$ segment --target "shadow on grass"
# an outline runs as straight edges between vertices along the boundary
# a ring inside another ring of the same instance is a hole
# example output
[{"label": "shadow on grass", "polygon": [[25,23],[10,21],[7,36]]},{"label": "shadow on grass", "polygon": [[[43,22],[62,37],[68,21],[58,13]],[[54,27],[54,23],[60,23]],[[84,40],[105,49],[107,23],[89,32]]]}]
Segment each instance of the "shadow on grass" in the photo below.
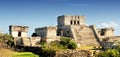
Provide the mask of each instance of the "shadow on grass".
[{"label": "shadow on grass", "polygon": [[[39,47],[27,47],[21,46],[17,46],[16,48],[19,53],[26,52],[24,55],[24,53],[22,54],[15,55],[17,56],[15,57],[19,56],[17,57],[21,56],[24,57],[22,56],[26,57],[24,56],[30,57],[28,56],[32,57],[30,56],[35,57],[43,57],[41,51],[43,50]],[[28,52],[33,52],[31,53],[27,53]],[[34,56],[35,55],[37,56]]]}]

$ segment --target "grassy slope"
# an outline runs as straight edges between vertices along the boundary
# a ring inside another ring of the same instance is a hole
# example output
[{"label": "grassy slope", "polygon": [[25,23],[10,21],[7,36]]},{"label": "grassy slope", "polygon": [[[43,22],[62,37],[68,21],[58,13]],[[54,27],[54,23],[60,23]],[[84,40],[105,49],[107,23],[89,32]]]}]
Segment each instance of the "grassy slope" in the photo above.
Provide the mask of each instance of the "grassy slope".
[{"label": "grassy slope", "polygon": [[[9,49],[5,48],[8,47],[6,43],[5,42],[6,40],[10,40],[9,37],[11,36],[7,35],[7,36],[4,34],[0,33],[0,57],[39,57],[39,56],[31,52],[17,52],[11,51],[10,47]],[[4,36],[4,37],[3,38],[3,36]],[[5,38],[5,39],[4,40],[4,38]]]},{"label": "grassy slope", "polygon": [[15,54],[11,51],[7,49],[0,48],[0,57],[12,57],[12,55]]},{"label": "grassy slope", "polygon": [[6,49],[0,48],[0,57],[39,57],[39,56],[31,52],[15,52],[8,49]]}]

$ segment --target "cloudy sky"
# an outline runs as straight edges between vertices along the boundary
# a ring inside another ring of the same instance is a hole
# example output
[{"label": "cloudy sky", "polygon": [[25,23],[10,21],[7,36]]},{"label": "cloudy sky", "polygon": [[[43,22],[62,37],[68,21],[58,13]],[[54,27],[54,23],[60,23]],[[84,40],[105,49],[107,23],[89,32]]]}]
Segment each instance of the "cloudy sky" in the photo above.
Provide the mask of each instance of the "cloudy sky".
[{"label": "cloudy sky", "polygon": [[57,23],[57,16],[64,15],[64,14],[75,15],[82,15],[86,16],[86,22],[88,25],[95,24],[98,26],[96,27],[103,27],[101,28],[108,27],[115,27],[115,35],[120,35],[120,4],[120,0],[0,0],[0,31],[6,33],[8,33],[8,26],[11,25],[25,25],[30,27],[29,31],[29,35],[31,35],[35,28],[39,27],[50,26],[55,26]]}]

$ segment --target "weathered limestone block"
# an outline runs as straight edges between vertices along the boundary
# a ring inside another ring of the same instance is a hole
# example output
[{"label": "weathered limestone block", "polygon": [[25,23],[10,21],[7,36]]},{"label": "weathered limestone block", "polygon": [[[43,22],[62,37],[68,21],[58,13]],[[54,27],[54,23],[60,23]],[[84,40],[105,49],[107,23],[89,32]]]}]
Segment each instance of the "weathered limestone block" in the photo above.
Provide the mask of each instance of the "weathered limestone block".
[{"label": "weathered limestone block", "polygon": [[40,44],[41,38],[39,37],[32,37],[30,38],[31,44],[31,46],[40,46]]},{"label": "weathered limestone block", "polygon": [[21,37],[16,37],[15,36],[14,41],[15,46],[19,45],[20,46],[24,45],[23,44],[22,39]]},{"label": "weathered limestone block", "polygon": [[40,45],[41,38],[39,37],[18,37],[14,38],[14,41],[15,45],[24,46],[35,46],[33,47],[37,46],[41,46]]},{"label": "weathered limestone block", "polygon": [[89,51],[81,50],[68,50],[64,51],[56,52],[56,53],[55,57],[92,57],[90,52]]},{"label": "weathered limestone block", "polygon": [[28,37],[24,37],[23,39],[22,37],[23,46],[31,46],[30,38]]},{"label": "weathered limestone block", "polygon": [[37,28],[35,29],[35,33],[42,38],[51,37],[57,36],[57,28],[55,27],[43,27],[41,28]]},{"label": "weathered limestone block", "polygon": [[53,41],[57,41],[55,40],[60,41],[60,36],[55,36],[57,37],[54,36],[52,37],[48,37],[46,38],[46,42],[49,43]]}]

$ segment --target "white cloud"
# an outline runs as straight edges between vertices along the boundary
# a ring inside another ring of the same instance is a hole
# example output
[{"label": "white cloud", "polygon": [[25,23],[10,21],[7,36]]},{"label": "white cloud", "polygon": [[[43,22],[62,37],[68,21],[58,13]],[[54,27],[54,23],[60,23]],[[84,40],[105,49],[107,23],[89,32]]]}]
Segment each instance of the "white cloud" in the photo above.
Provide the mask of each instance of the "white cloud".
[{"label": "white cloud", "polygon": [[110,25],[114,27],[117,27],[118,25],[118,24],[114,22],[110,22]]},{"label": "white cloud", "polygon": [[100,26],[101,27],[118,27],[118,24],[117,23],[112,21],[112,22],[105,23],[101,23]]},{"label": "white cloud", "polygon": [[84,25],[88,26],[90,25],[86,24]]},{"label": "white cloud", "polygon": [[106,23],[101,23],[100,26],[104,27],[108,27],[109,25]]}]

